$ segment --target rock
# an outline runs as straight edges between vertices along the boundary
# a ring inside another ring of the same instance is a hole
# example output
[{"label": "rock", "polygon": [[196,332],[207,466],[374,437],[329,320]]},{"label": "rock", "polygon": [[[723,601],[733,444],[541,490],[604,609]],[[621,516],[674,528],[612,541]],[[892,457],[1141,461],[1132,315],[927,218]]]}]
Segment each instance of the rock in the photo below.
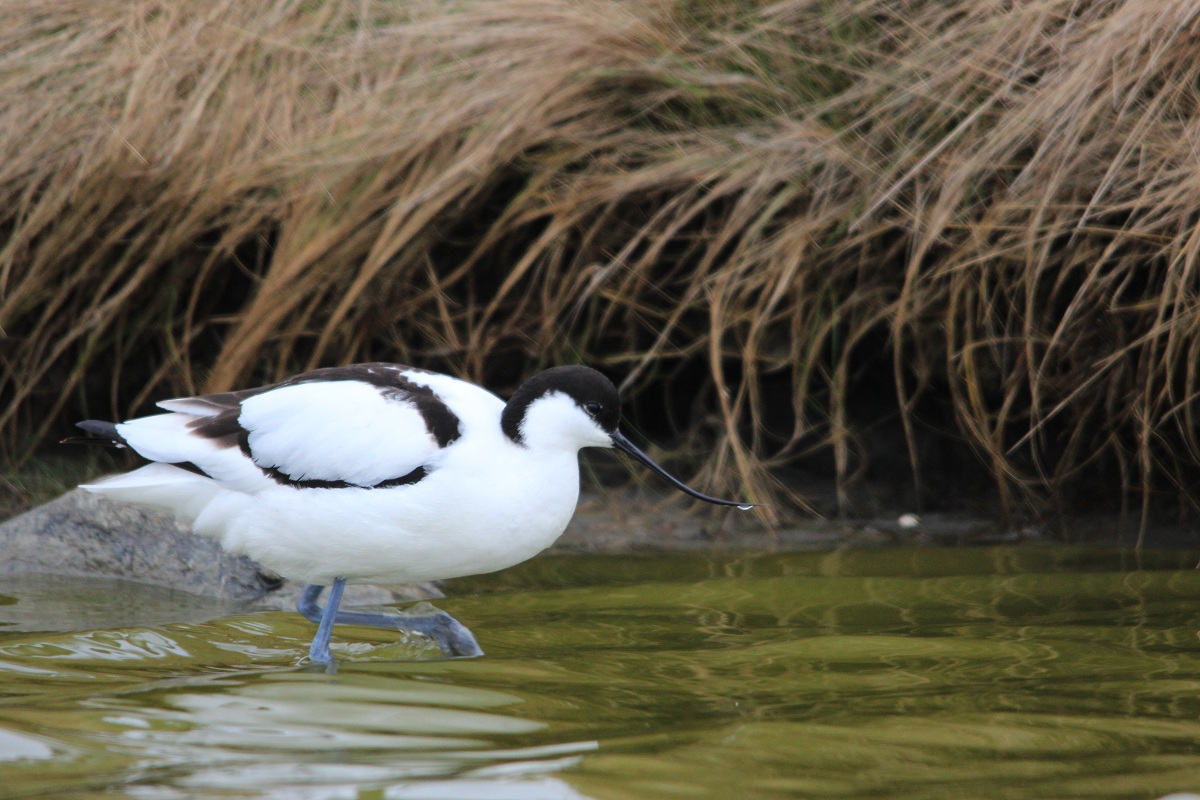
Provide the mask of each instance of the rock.
[{"label": "rock", "polygon": [[[112,502],[88,492],[76,490],[0,524],[0,575],[45,574],[123,579],[214,598],[293,608],[300,586],[283,587],[284,581],[248,558],[226,553],[215,540],[197,535],[170,516],[136,506]],[[345,605],[380,604],[443,596],[430,584],[407,587],[352,586],[346,591]]]},{"label": "rock", "polygon": [[280,585],[279,578],[267,574],[249,558],[227,555],[216,541],[196,535],[169,516],[131,505],[115,503],[79,489],[0,524],[0,574],[33,573],[119,578],[224,599],[253,601]]}]

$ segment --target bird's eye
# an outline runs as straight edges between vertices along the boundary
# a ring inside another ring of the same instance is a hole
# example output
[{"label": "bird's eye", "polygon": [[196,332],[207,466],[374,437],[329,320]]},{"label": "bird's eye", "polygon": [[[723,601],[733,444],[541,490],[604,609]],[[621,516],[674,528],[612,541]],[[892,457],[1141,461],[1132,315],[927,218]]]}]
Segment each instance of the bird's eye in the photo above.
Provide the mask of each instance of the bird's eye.
[{"label": "bird's eye", "polygon": [[602,409],[602,405],[598,402],[593,401],[585,404],[584,408],[587,413],[594,417],[600,413]]}]

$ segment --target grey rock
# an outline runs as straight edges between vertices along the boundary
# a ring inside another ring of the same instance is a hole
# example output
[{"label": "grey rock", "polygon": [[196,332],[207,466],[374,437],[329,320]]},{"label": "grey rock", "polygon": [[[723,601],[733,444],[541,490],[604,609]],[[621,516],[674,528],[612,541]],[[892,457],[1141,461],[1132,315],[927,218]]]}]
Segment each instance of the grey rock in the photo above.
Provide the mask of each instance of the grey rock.
[{"label": "grey rock", "polygon": [[169,516],[131,505],[115,503],[77,489],[0,525],[0,574],[33,573],[125,579],[223,599],[250,601],[258,599],[280,583],[248,558],[226,554],[215,540],[198,536]]},{"label": "grey rock", "polygon": [[[259,603],[268,607],[293,608],[299,585],[282,589],[284,581],[248,558],[227,554],[215,540],[197,535],[173,517],[128,504],[115,503],[88,492],[76,490],[0,524],[0,576],[39,574],[122,579],[223,600]],[[344,601],[347,605],[378,604],[443,596],[432,584],[422,584],[410,587],[350,587]]]}]

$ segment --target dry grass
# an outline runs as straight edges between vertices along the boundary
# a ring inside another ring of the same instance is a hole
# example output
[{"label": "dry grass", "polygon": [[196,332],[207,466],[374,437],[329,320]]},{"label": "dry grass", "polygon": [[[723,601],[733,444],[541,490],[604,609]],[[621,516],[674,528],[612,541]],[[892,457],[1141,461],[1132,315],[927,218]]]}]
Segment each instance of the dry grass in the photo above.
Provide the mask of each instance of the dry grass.
[{"label": "dry grass", "polygon": [[1196,503],[1200,258],[1200,5],[1184,1],[788,0],[774,4],[488,0],[473,2],[116,2],[109,0],[13,0],[0,8],[0,289],[0,418],[11,450],[62,432],[65,418],[142,409],[151,397],[246,384],[300,368],[376,357],[441,368],[504,388],[535,365],[583,359],[624,377],[629,392],[673,384],[682,428],[714,441],[699,480],[711,490],[781,496],[777,469],[825,454],[844,490],[867,469],[868,425],[852,409],[863,392],[884,396],[904,430],[915,480],[927,479],[922,408],[945,397],[954,430],[978,455],[1010,509],[1068,499],[1085,487],[1135,500],[1146,514],[1162,492]]}]

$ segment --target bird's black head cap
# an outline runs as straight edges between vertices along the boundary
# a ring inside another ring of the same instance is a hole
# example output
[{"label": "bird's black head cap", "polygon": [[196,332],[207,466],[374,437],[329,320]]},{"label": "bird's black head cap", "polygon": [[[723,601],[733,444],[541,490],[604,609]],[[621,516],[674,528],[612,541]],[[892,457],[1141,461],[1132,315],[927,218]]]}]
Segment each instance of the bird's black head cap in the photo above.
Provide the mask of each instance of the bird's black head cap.
[{"label": "bird's black head cap", "polygon": [[536,400],[550,393],[557,392],[570,396],[583,411],[593,417],[604,431],[611,433],[616,431],[620,416],[620,399],[617,389],[609,379],[596,370],[582,365],[571,365],[551,368],[535,374],[523,383],[509,400],[502,414],[501,423],[502,430],[514,443],[523,444],[520,426],[529,405]]}]

